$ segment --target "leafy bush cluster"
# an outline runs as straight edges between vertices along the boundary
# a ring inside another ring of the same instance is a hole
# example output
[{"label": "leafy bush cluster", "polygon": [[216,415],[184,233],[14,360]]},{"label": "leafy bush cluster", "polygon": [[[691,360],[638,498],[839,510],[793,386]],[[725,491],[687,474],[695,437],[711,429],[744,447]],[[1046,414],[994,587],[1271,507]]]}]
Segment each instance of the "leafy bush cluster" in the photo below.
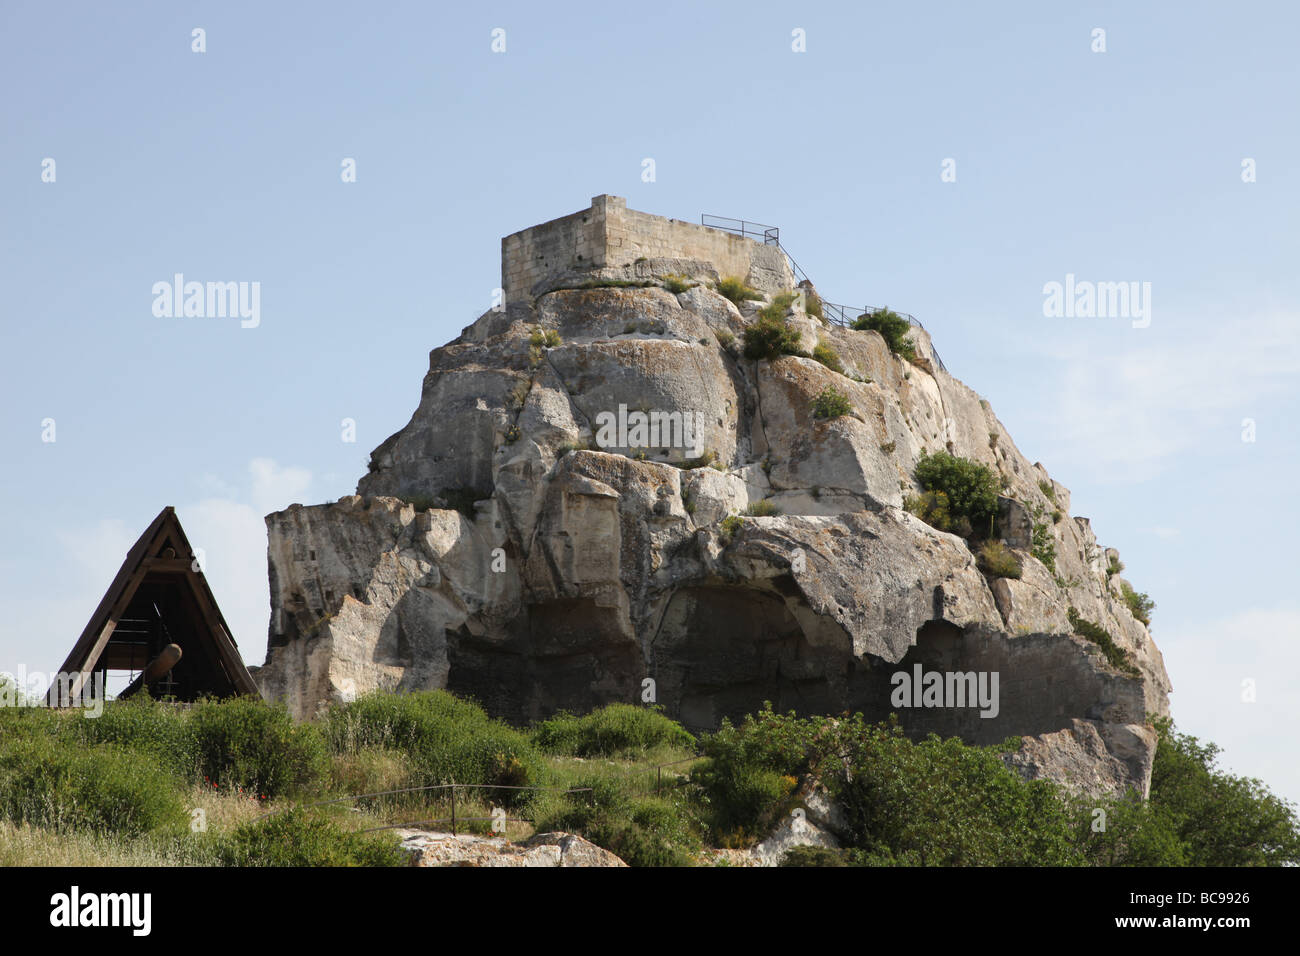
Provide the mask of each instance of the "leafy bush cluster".
[{"label": "leafy bush cluster", "polygon": [[980,463],[945,452],[924,453],[916,466],[916,477],[925,491],[940,493],[945,497],[944,508],[949,526],[933,525],[941,530],[953,530],[964,536],[975,534],[992,537],[995,531],[999,488],[998,478],[992,470]]},{"label": "leafy bush cluster", "polygon": [[821,419],[830,419],[853,414],[853,406],[848,396],[843,392],[833,386],[828,385],[821,390],[811,404],[814,417]]},{"label": "leafy bush cluster", "polygon": [[1032,518],[1031,554],[1037,559],[1054,575],[1056,571],[1056,543],[1049,524],[1042,520],[1044,510],[1041,505],[1035,505],[1031,510]]},{"label": "leafy bush cluster", "polygon": [[756,321],[745,328],[743,355],[749,359],[774,359],[782,355],[803,355],[801,348],[801,334],[788,323],[784,315],[795,299],[794,293],[782,293],[775,296],[771,303],[759,310]]},{"label": "leafy bush cluster", "polygon": [[1125,603],[1135,618],[1145,625],[1150,626],[1150,614],[1155,609],[1155,604],[1146,593],[1138,593],[1127,581],[1121,580],[1121,593]]},{"label": "leafy bush cluster", "polygon": [[916,358],[915,345],[908,335],[912,327],[907,319],[885,307],[862,315],[850,325],[852,329],[860,331],[870,330],[880,333],[890,350],[911,362]]},{"label": "leafy bush cluster", "polygon": [[685,277],[673,274],[670,274],[663,277],[663,284],[664,288],[674,294],[681,294],[696,286]]},{"label": "leafy bush cluster", "polygon": [[664,716],[657,710],[626,704],[613,704],[583,716],[561,713],[539,723],[533,730],[533,740],[540,749],[551,754],[582,757],[621,757],[665,746],[695,749],[696,740],[677,723]]}]

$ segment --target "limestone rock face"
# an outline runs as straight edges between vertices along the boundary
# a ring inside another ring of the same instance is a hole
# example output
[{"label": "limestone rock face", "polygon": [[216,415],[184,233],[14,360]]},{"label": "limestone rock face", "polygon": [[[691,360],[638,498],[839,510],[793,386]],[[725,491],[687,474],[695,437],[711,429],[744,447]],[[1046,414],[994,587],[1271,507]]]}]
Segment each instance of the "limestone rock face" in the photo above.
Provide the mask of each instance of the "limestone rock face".
[{"label": "limestone rock face", "polygon": [[[272,621],[261,687],[301,716],[366,690],[443,688],[475,697],[494,714],[518,721],[651,697],[687,726],[707,730],[771,702],[780,710],[898,716],[909,733],[955,735],[983,745],[1021,734],[1027,741],[1015,767],[1090,790],[1148,789],[1153,741],[1146,715],[1167,713],[1170,686],[1158,648],[1125,605],[1086,518],[1069,517],[1069,491],[1021,454],[985,400],[937,366],[927,333],[915,328],[916,363],[892,354],[879,334],[827,325],[792,306],[789,317],[808,353],[820,342],[836,350],[847,377],[805,356],[753,362],[741,356],[742,333],[788,276],[764,272],[765,299],[736,306],[713,289],[721,271],[708,261],[666,257],[626,261],[560,277],[553,289],[526,272],[533,295],[483,317],[432,355],[419,404],[408,425],[376,448],[356,496],[268,515]],[[921,453],[945,449],[987,465],[1003,478],[1002,533],[1025,567],[1020,580],[988,578],[963,538],[935,530],[903,509]],[[998,707],[899,705],[893,701],[894,674],[997,672]],[[1108,632],[1136,670],[1117,669],[1068,622],[1069,608]],[[651,441],[601,428],[618,414],[660,416],[665,425]],[[828,421],[813,417],[811,400],[829,384],[848,395],[853,414]],[[1055,544],[1054,572],[1029,553],[1035,526]],[[673,415],[698,425],[694,448],[672,429]],[[780,514],[733,518],[764,500]]]},{"label": "limestone rock face", "polygon": [[401,848],[410,854],[411,865],[422,867],[466,866],[471,867],[627,867],[626,863],[617,856],[574,834],[562,833],[541,833],[519,843],[510,843],[503,838],[409,830],[397,830],[402,839]]}]

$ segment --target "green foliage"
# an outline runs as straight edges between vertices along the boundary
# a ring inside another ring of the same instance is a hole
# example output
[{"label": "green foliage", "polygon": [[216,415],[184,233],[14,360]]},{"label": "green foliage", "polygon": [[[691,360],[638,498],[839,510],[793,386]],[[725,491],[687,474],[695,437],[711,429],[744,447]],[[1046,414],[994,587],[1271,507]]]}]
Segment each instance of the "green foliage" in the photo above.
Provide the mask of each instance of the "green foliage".
[{"label": "green foliage", "polygon": [[1218,746],[1178,732],[1168,718],[1155,722],[1160,736],[1152,773],[1150,802],[1182,844],[1186,865],[1215,866],[1300,865],[1300,826],[1294,805],[1272,794],[1260,780],[1234,776],[1217,769]]},{"label": "green foliage", "polygon": [[1145,625],[1150,626],[1150,614],[1155,609],[1155,604],[1146,593],[1137,593],[1127,581],[1121,580],[1121,594],[1126,605],[1134,617]]},{"label": "green foliage", "polygon": [[893,454],[896,449],[896,443],[892,441],[879,445],[880,451],[886,454]]},{"label": "green foliage", "polygon": [[661,795],[639,794],[613,780],[592,776],[575,779],[573,787],[591,787],[591,792],[567,794],[559,805],[549,805],[536,821],[537,832],[560,831],[574,832],[617,855],[631,866],[683,866],[691,863],[701,843],[694,830],[687,795],[674,788]]},{"label": "green foliage", "polygon": [[812,354],[814,359],[836,373],[843,374],[845,370],[834,348],[824,342],[819,341]]},{"label": "green foliage", "polygon": [[776,295],[770,304],[759,310],[756,321],[744,329],[744,356],[749,359],[774,359],[784,354],[801,355],[801,334],[788,323],[784,315],[795,298],[790,292]]},{"label": "green foliage", "polygon": [[978,554],[978,563],[981,569],[992,576],[1016,579],[1020,578],[1022,574],[1022,566],[1017,556],[1001,541],[989,540],[984,543]]},{"label": "green foliage", "polygon": [[922,454],[916,468],[916,477],[925,491],[941,492],[946,496],[948,512],[955,526],[957,519],[965,518],[975,533],[986,533],[992,537],[998,508],[997,501],[999,486],[997,477],[993,471],[980,463],[944,452]]},{"label": "green foliage", "polygon": [[1132,663],[1129,653],[1118,645],[1107,631],[1096,623],[1083,618],[1072,605],[1067,611],[1067,616],[1074,633],[1089,640],[1098,646],[1109,663],[1119,670],[1131,676],[1140,676],[1140,670]]},{"label": "green foliage", "polygon": [[872,312],[866,313],[851,324],[852,329],[860,331],[870,330],[880,333],[891,351],[910,361],[915,360],[915,345],[907,336],[912,328],[908,320],[887,308],[882,308]]},{"label": "green foliage", "polygon": [[[62,832],[83,831],[133,838],[150,833],[176,833],[182,831],[188,818],[178,792],[178,780],[155,763],[154,755],[115,744],[87,745],[70,738],[44,735],[0,738],[0,818]],[[97,719],[75,718],[93,724]]]},{"label": "green foliage", "polygon": [[665,276],[663,279],[664,288],[675,294],[681,294],[696,286],[690,282],[683,276],[670,274]]},{"label": "green foliage", "polygon": [[392,836],[379,836],[346,831],[323,814],[300,810],[292,810],[240,826],[231,834],[217,841],[216,854],[225,866],[324,867],[375,866],[390,867],[407,865],[408,860]]},{"label": "green foliage", "polygon": [[1053,504],[1057,503],[1055,487],[1050,481],[1039,479],[1038,486],[1042,492]]},{"label": "green foliage", "polygon": [[774,503],[766,498],[752,503],[746,508],[745,515],[753,517],[761,517],[776,516],[781,514],[781,509]]},{"label": "green foliage", "polygon": [[88,745],[115,744],[150,756],[157,766],[183,781],[191,784],[201,778],[198,750],[192,724],[186,713],[173,706],[152,700],[145,690],[127,700],[112,702],[98,718],[74,720],[65,727],[72,737]]},{"label": "green foliage", "polygon": [[847,854],[843,850],[817,846],[796,846],[789,849],[782,858],[779,867],[845,867],[850,864],[846,861]]},{"label": "green foliage", "polygon": [[1045,511],[1041,505],[1035,505],[1031,510],[1032,515],[1031,554],[1038,560],[1052,573],[1056,574],[1056,543],[1049,524],[1041,520]]},{"label": "green foliage", "polygon": [[582,757],[624,757],[641,753],[662,745],[694,750],[696,740],[678,724],[663,715],[659,710],[626,704],[611,704],[581,717],[562,712],[536,725],[532,735],[534,743],[543,751],[553,754]]},{"label": "green foliage", "polygon": [[735,354],[735,335],[727,329],[715,331],[715,337],[718,343],[723,349],[732,354]]},{"label": "green foliage", "polygon": [[961,534],[970,534],[970,520],[963,518],[955,522],[950,511],[948,496],[942,491],[928,491],[918,495],[905,496],[903,503],[904,509],[938,530]]},{"label": "green foliage", "polygon": [[828,385],[822,389],[814,399],[811,404],[814,417],[821,419],[831,419],[852,414],[854,409],[849,397],[843,392],[833,386]]},{"label": "green foliage", "polygon": [[328,757],[323,739],[316,725],[293,722],[283,704],[271,705],[257,698],[245,697],[223,700],[205,700],[198,703],[188,717],[201,775],[215,786],[241,788],[249,793],[273,798],[280,795],[311,791],[319,787],[328,770]]},{"label": "green foliage", "polygon": [[724,277],[718,282],[717,291],[738,306],[747,300],[761,300],[763,297],[761,293],[745,285],[743,278],[733,277]]},{"label": "green foliage", "polygon": [[730,543],[735,534],[739,531],[743,523],[743,517],[734,514],[724,517],[720,523],[720,536],[724,544]]},{"label": "green foliage", "polygon": [[562,338],[557,330],[535,326],[530,335],[530,345],[539,349],[547,349],[557,347],[562,344]]},{"label": "green foliage", "polygon": [[[527,734],[490,718],[477,703],[461,700],[442,690],[405,694],[371,693],[330,711],[325,729],[333,751],[353,754],[363,747],[379,747],[405,752],[410,762],[413,787],[459,783],[510,786],[536,786],[546,778],[545,761]],[[528,801],[527,792],[487,790],[484,794],[513,805]]]},{"label": "green foliage", "polygon": [[519,439],[522,433],[520,428],[516,425],[511,425],[504,431],[504,441],[508,444],[513,443]]},{"label": "green foliage", "polygon": [[1120,573],[1124,570],[1125,566],[1117,557],[1111,557],[1108,561],[1106,572],[1107,576],[1113,576]]}]

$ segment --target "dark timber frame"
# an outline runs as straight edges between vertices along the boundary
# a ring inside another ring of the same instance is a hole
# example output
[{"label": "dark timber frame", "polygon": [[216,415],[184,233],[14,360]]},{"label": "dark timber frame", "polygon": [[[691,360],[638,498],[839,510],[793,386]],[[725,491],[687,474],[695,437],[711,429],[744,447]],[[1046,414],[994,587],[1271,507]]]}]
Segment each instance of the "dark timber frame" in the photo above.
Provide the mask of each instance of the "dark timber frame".
[{"label": "dark timber frame", "polygon": [[135,669],[141,673],[117,698],[128,697],[145,685],[145,668],[170,644],[179,645],[183,654],[177,664],[148,684],[150,694],[191,702],[204,695],[223,697],[260,694],[201,571],[196,569],[194,553],[171,505],[163,509],[133,546],[109,588],[61,668],[68,683],[54,682],[48,697],[53,707],[76,702],[95,671]]}]

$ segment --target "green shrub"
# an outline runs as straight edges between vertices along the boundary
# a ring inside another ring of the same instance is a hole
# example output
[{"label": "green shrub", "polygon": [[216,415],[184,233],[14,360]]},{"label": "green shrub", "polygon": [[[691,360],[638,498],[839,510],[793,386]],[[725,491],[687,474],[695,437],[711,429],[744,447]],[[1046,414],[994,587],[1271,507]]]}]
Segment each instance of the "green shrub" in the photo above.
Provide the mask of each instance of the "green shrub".
[{"label": "green shrub", "polygon": [[743,517],[734,514],[724,517],[720,523],[720,536],[724,544],[729,543],[737,532],[738,532],[743,524]]},{"label": "green shrub", "polygon": [[87,744],[115,744],[151,756],[159,767],[189,785],[201,779],[196,741],[186,712],[175,707],[150,699],[146,690],[125,701],[113,701],[96,719],[80,719],[69,722],[68,727],[74,737]]},{"label": "green shrub", "polygon": [[738,306],[747,300],[761,300],[763,297],[761,293],[747,286],[740,277],[724,277],[718,282],[717,291]]},{"label": "green shrub", "polygon": [[1082,618],[1078,611],[1071,606],[1067,611],[1067,616],[1074,633],[1087,639],[1099,647],[1107,661],[1115,668],[1131,676],[1140,676],[1140,670],[1132,663],[1129,653],[1118,645],[1106,630],[1094,622]]},{"label": "green shrub", "polygon": [[1031,555],[1037,559],[1052,573],[1056,574],[1056,543],[1049,524],[1041,520],[1045,511],[1041,505],[1036,505],[1030,510],[1033,516],[1031,538]]},{"label": "green shrub", "polygon": [[947,499],[947,509],[953,519],[966,518],[975,532],[993,535],[998,507],[997,500],[999,489],[998,479],[993,471],[980,463],[944,452],[922,454],[916,468],[916,476],[923,489],[943,493]]},{"label": "green shrub", "polygon": [[1125,566],[1117,557],[1110,557],[1108,561],[1106,572],[1107,576],[1113,576],[1120,573],[1124,570]]},{"label": "green shrub", "polygon": [[801,334],[788,323],[784,315],[793,300],[793,294],[785,293],[775,296],[772,302],[759,311],[756,321],[744,329],[744,357],[751,359],[774,359],[784,354],[801,355]]},{"label": "green shrub", "polygon": [[1155,609],[1155,604],[1146,593],[1137,593],[1127,581],[1121,580],[1121,594],[1126,605],[1134,617],[1145,625],[1150,626],[1150,614]]},{"label": "green shrub", "polygon": [[538,724],[533,732],[533,741],[543,751],[554,754],[583,757],[628,757],[662,745],[694,750],[696,740],[678,724],[654,709],[626,704],[612,704],[580,717],[563,712]]},{"label": "green shrub", "polygon": [[674,294],[681,294],[690,289],[695,287],[695,284],[688,281],[684,276],[674,275],[670,274],[665,276],[663,279],[664,288]]},{"label": "green shrub", "polygon": [[866,313],[851,324],[852,329],[860,331],[871,330],[881,334],[890,350],[910,361],[915,360],[915,345],[907,336],[912,328],[908,320],[887,308],[882,308],[872,312]]},{"label": "green shrub", "polygon": [[828,385],[822,389],[814,399],[811,404],[814,417],[821,419],[830,419],[853,414],[853,406],[847,394],[833,387]]},{"label": "green shrub", "polygon": [[767,499],[763,499],[752,503],[746,507],[745,516],[758,517],[776,516],[781,514],[781,509],[773,502]]},{"label": "green shrub", "polygon": [[388,867],[407,865],[409,860],[391,835],[372,835],[346,831],[323,814],[301,810],[291,810],[240,826],[232,834],[218,838],[216,853],[226,866],[309,867],[381,866]]},{"label": "green shrub", "polygon": [[1019,559],[1002,541],[989,540],[984,543],[978,554],[978,563],[982,570],[995,577],[1018,579],[1022,576],[1022,569]]},{"label": "green shrub", "polygon": [[835,349],[820,340],[812,353],[812,358],[838,374],[844,374],[844,368]]},{"label": "green shrub", "polygon": [[1043,494],[1054,504],[1057,502],[1055,486],[1049,481],[1039,479],[1038,486]]},{"label": "green shrub", "polygon": [[257,698],[243,697],[223,700],[207,699],[199,702],[190,713],[189,722],[201,775],[215,787],[240,789],[269,798],[317,789],[328,773],[328,754],[319,728],[313,724],[294,722],[283,704],[269,704]]},{"label": "green shrub", "polygon": [[536,820],[535,827],[538,832],[563,831],[575,833],[618,856],[632,866],[683,866],[691,864],[700,845],[684,795],[674,791],[659,796],[637,795],[613,781],[598,777],[576,779],[574,788],[591,787],[591,792],[565,794],[559,802],[549,804]]},{"label": "green shrub", "polygon": [[[154,756],[147,752],[136,752],[116,744],[87,745],[71,739],[47,736],[42,738],[17,738],[0,741],[0,815],[17,824],[25,823],[58,831],[84,831],[130,838],[150,833],[182,833],[188,819],[175,776],[157,765]],[[78,718],[87,724],[102,720]]]},{"label": "green shrub", "polygon": [[735,335],[727,329],[715,331],[715,337],[718,343],[722,348],[730,353],[734,353],[735,345]]},{"label": "green shrub", "polygon": [[[546,763],[527,734],[489,717],[477,703],[460,700],[443,690],[414,693],[373,693],[331,710],[326,720],[326,736],[334,752],[355,752],[362,747],[379,747],[401,751],[409,757],[413,786],[431,786],[458,783],[517,787],[542,785],[547,777]],[[532,799],[527,791],[487,791],[484,795],[516,807]]]}]

